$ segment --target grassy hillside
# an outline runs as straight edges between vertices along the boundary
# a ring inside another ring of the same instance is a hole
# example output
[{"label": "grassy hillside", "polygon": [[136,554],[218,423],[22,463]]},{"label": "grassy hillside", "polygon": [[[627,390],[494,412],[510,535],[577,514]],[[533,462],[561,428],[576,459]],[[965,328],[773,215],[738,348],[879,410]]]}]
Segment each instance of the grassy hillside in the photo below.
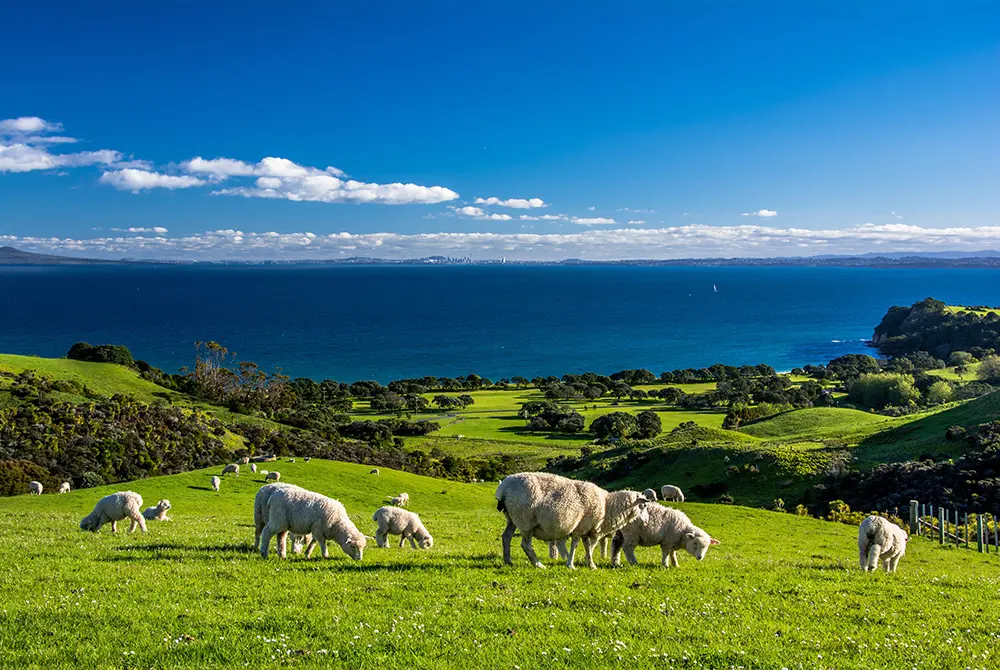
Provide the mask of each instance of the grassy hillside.
[{"label": "grassy hillside", "polygon": [[0,371],[18,373],[27,370],[33,370],[40,374],[56,380],[74,381],[101,395],[110,396],[120,392],[130,394],[146,402],[153,402],[158,398],[180,397],[178,394],[143,379],[134,371],[121,366],[104,363],[95,363],[65,359],[56,359],[4,354],[0,354]]},{"label": "grassy hillside", "polygon": [[898,420],[875,414],[852,409],[838,408],[814,407],[786,412],[769,419],[742,427],[741,432],[760,438],[781,438],[789,440],[805,438],[844,437],[858,433],[868,433],[877,431],[889,425],[898,424]]},{"label": "grassy hillside", "polygon": [[274,464],[286,479],[340,498],[364,532],[374,533],[370,515],[388,496],[405,490],[436,539],[432,551],[369,548],[359,564],[334,549],[331,560],[263,559],[250,552],[253,492],[261,485],[256,477],[227,478],[218,494],[208,489],[209,470],[129,484],[151,504],[163,496],[173,501],[172,522],[151,523],[148,535],[79,532],[77,522],[108,489],[0,500],[0,590],[0,648],[4,649],[3,667],[404,667],[800,667],[989,667],[997,640],[997,555],[982,556],[914,538],[897,574],[864,575],[857,567],[856,528],[740,507],[685,504],[683,510],[722,542],[700,563],[683,553],[679,569],[660,569],[658,549],[640,549],[638,568],[569,571],[559,565],[542,572],[530,567],[517,547],[514,568],[502,566],[499,555],[503,519],[495,510],[492,485],[458,484],[387,471],[372,477],[363,466],[318,461]]}]

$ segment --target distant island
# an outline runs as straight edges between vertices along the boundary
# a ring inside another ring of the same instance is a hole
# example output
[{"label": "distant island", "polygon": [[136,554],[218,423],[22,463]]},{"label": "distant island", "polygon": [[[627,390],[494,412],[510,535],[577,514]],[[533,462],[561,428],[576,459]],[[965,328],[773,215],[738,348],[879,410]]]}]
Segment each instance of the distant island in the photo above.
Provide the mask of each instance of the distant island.
[{"label": "distant island", "polygon": [[1000,268],[1000,251],[900,253],[870,254],[851,256],[824,255],[820,256],[759,258],[755,257],[599,260],[567,259],[548,261],[511,260],[506,258],[477,260],[466,257],[433,256],[407,259],[391,259],[364,257],[353,257],[342,259],[254,260],[191,260],[187,261],[148,259],[99,259],[36,253],[5,246],[0,248],[0,266],[27,265],[189,264],[236,265],[442,265],[584,266],[682,266],[723,267],[727,266],[796,267],[939,268]]}]

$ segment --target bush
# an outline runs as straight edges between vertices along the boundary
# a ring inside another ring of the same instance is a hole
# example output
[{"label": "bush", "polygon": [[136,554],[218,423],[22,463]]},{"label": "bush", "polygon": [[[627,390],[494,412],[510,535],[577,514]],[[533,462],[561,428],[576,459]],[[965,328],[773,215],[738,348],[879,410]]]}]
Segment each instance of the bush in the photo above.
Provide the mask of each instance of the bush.
[{"label": "bush", "polygon": [[71,347],[67,354],[67,358],[74,360],[117,364],[131,368],[135,367],[135,362],[129,349],[122,345],[101,345],[95,346],[85,342],[78,342]]},{"label": "bush", "polygon": [[590,430],[594,435],[600,439],[617,438],[624,438],[632,436],[638,433],[639,427],[635,417],[625,412],[613,412],[596,418],[591,424]]},{"label": "bush", "polygon": [[17,459],[10,460],[0,460],[0,496],[8,496],[19,495],[28,493],[28,483],[33,480],[41,483],[46,490],[54,490],[58,485],[58,480],[52,476],[46,469],[30,461]]},{"label": "bush", "polygon": [[979,366],[977,377],[980,381],[988,383],[1000,383],[1000,356],[986,356],[981,362]]},{"label": "bush", "polygon": [[943,380],[931,384],[927,391],[927,402],[930,404],[943,404],[951,401],[954,396],[954,390],[951,384]]},{"label": "bush", "polygon": [[734,504],[734,499],[731,495],[725,494],[718,497],[718,502],[721,504]]},{"label": "bush", "polygon": [[638,429],[638,436],[645,439],[649,439],[658,436],[662,431],[662,423],[659,415],[651,410],[646,410],[639,413],[636,418]]},{"label": "bush", "polygon": [[879,410],[889,406],[895,406],[904,407],[916,404],[920,397],[920,392],[915,385],[914,378],[909,375],[894,373],[868,373],[860,376],[848,385],[848,397],[851,402],[859,404]]}]

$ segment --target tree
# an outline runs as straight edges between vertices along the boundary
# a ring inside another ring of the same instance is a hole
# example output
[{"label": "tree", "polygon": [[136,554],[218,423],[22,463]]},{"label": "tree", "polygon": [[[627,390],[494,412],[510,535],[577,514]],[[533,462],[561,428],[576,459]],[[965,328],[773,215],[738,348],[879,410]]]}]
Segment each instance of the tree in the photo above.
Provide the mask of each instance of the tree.
[{"label": "tree", "polygon": [[529,385],[529,380],[522,376],[513,376],[510,381],[515,384],[518,389],[525,386]]},{"label": "tree", "polygon": [[977,377],[980,380],[987,383],[996,383],[1000,382],[1000,356],[993,356],[984,357],[979,366]]},{"label": "tree", "polygon": [[615,381],[611,386],[609,390],[612,395],[618,400],[619,400],[623,397],[630,395],[633,389],[627,383],[620,381]]},{"label": "tree", "polygon": [[928,388],[927,395],[927,403],[936,405],[950,402],[954,396],[954,388],[946,381],[942,380],[934,383]]},{"label": "tree", "polygon": [[643,438],[648,439],[652,438],[660,434],[662,430],[662,425],[660,417],[657,413],[650,410],[646,410],[639,413],[636,418],[638,431],[638,435]]},{"label": "tree", "polygon": [[826,367],[831,373],[843,380],[848,381],[855,379],[864,374],[874,374],[881,371],[878,361],[873,357],[863,354],[847,354],[831,360]]},{"label": "tree", "polygon": [[851,383],[848,388],[848,398],[852,402],[876,409],[882,409],[888,406],[906,407],[914,404],[920,400],[920,392],[915,385],[914,378],[909,375],[894,373],[863,374]]},{"label": "tree", "polygon": [[476,403],[472,395],[467,394],[463,394],[456,397],[461,405],[462,409],[464,409]]},{"label": "tree", "polygon": [[635,417],[629,413],[623,412],[611,412],[611,413],[598,417],[591,423],[590,432],[600,439],[621,438],[632,436],[638,432],[638,425]]}]

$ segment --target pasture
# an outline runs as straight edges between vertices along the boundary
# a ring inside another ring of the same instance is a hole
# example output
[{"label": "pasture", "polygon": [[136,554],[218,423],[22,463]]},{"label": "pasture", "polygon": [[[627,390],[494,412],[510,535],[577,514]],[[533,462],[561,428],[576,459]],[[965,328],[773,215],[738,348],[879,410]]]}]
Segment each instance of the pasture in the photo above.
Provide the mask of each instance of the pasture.
[{"label": "pasture", "polygon": [[[1000,626],[1000,559],[913,539],[896,575],[862,573],[858,566],[855,527],[749,508],[687,503],[679,506],[722,543],[700,563],[682,552],[677,570],[658,567],[659,549],[638,549],[640,567],[568,570],[559,564],[543,571],[530,567],[517,546],[513,568],[501,564],[499,537],[504,525],[493,498],[494,484],[462,484],[383,470],[375,477],[367,466],[322,461],[264,465],[282,472],[282,479],[341,499],[362,531],[374,534],[370,515],[390,496],[405,490],[436,541],[432,551],[369,547],[358,563],[331,546],[331,559],[263,559],[251,552],[253,495],[262,482],[258,475],[227,476],[217,494],[207,485],[216,468],[55,496],[0,498],[0,645],[3,668],[294,667],[497,667],[738,667],[749,668],[994,667]],[[166,497],[173,503],[172,522],[151,522],[148,534],[84,533],[76,526],[101,495],[126,488],[142,493],[147,507]]]}]

